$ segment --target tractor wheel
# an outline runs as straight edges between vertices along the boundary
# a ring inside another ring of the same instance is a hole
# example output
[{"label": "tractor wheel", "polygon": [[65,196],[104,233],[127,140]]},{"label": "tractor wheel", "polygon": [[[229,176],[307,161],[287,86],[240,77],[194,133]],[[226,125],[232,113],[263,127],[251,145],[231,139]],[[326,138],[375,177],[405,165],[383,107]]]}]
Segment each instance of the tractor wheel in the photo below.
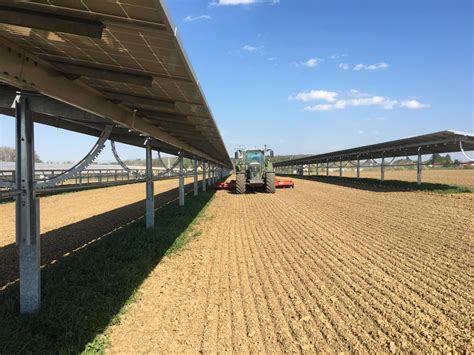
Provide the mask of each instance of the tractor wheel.
[{"label": "tractor wheel", "polygon": [[246,175],[242,173],[238,173],[237,175],[236,173],[236,194],[245,194],[246,190]]},{"label": "tractor wheel", "polygon": [[275,193],[275,173],[273,172],[267,172],[265,175],[265,189],[267,193]]}]

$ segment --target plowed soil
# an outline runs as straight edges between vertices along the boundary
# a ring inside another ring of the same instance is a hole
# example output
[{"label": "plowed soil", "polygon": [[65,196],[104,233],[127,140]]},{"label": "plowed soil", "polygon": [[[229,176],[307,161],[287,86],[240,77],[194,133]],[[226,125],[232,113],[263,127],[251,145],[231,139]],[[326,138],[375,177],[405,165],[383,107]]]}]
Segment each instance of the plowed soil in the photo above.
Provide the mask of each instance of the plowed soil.
[{"label": "plowed soil", "polygon": [[[436,183],[463,186],[474,186],[474,169],[426,169],[422,171],[422,181],[429,183]],[[416,170],[392,170],[388,167],[385,172],[385,180],[398,180],[416,182]],[[364,168],[361,172],[361,178],[369,178],[380,179],[380,168],[369,168],[371,169]],[[342,176],[351,177],[356,177],[356,171],[344,171]],[[330,176],[339,176],[339,170],[330,171]],[[326,171],[322,167],[319,171],[320,175],[325,175]],[[312,176],[316,174],[315,167],[311,171]]]},{"label": "plowed soil", "polygon": [[375,192],[311,181],[296,179],[295,190],[279,190],[274,195],[259,193],[240,195],[219,191],[207,210],[201,224],[203,233],[187,245],[185,249],[160,263],[139,290],[138,301],[130,305],[121,322],[108,330],[110,343],[108,349],[110,353],[185,352],[300,352],[304,351],[417,352],[471,352],[472,293],[473,235],[474,198],[471,194],[447,196],[420,192]]}]

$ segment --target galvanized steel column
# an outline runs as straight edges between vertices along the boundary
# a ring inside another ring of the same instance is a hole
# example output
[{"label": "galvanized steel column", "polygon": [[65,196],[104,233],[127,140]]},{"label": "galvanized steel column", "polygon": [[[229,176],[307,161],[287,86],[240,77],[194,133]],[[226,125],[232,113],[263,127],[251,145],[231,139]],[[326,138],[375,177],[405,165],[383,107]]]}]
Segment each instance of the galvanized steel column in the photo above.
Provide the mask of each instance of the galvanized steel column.
[{"label": "galvanized steel column", "polygon": [[146,203],[146,228],[153,228],[155,223],[154,218],[154,185],[153,181],[152,160],[152,148],[150,139],[148,139],[146,143]]},{"label": "galvanized steel column", "polygon": [[382,153],[381,170],[381,179],[382,183],[384,181],[385,167],[385,160],[384,153]]},{"label": "galvanized steel column", "polygon": [[202,191],[205,192],[206,190],[206,164],[203,160],[202,165]]},{"label": "galvanized steel column", "polygon": [[39,311],[41,303],[41,287],[40,254],[39,200],[35,197],[34,184],[34,125],[28,103],[28,97],[20,96],[19,100],[15,102],[16,116],[16,188],[22,192],[16,197],[16,242],[19,249],[20,302],[20,314],[32,314]]},{"label": "galvanized steel column", "polygon": [[342,156],[340,157],[339,172],[339,176],[342,177]]},{"label": "galvanized steel column", "polygon": [[329,176],[329,163],[327,159],[326,166],[326,176]]},{"label": "galvanized steel column", "polygon": [[184,206],[184,173],[183,158],[182,153],[180,153],[178,158],[179,160],[179,204],[180,206]]},{"label": "galvanized steel column", "polygon": [[421,147],[419,147],[418,150],[417,168],[417,185],[421,185],[422,179],[421,174],[422,176],[422,162]]},{"label": "galvanized steel column", "polygon": [[194,174],[194,196],[198,196],[198,189],[199,191],[198,182],[198,174],[197,169],[198,163],[197,159],[194,159],[193,176]]},{"label": "galvanized steel column", "polygon": [[360,178],[360,158],[361,157],[357,156],[357,178]]}]

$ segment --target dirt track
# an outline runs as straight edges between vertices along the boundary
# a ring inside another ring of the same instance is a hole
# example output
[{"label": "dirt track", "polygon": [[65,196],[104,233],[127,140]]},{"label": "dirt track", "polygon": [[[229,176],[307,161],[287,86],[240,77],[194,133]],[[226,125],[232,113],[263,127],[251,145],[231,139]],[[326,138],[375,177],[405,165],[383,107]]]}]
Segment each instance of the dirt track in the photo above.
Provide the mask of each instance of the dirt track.
[{"label": "dirt track", "polygon": [[295,190],[279,190],[275,195],[251,194],[239,196],[220,191],[207,210],[202,235],[193,241],[182,251],[159,264],[141,288],[139,300],[131,305],[120,324],[106,331],[110,336],[109,353],[202,351],[207,352],[281,352],[358,350],[363,352],[434,351],[471,351],[472,292],[473,231],[474,199],[472,195],[447,196],[415,192],[376,192],[296,179]]}]

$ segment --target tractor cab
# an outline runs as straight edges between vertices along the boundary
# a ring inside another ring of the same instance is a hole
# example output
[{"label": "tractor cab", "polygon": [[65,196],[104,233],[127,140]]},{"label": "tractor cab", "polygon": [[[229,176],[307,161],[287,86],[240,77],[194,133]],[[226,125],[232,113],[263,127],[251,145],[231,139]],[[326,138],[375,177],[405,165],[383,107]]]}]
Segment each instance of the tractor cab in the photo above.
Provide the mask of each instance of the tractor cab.
[{"label": "tractor cab", "polygon": [[262,175],[262,171],[264,168],[265,161],[264,152],[261,150],[247,150],[244,155],[245,165],[248,166],[247,177],[249,184],[253,186],[257,185],[261,186],[263,184]]}]

